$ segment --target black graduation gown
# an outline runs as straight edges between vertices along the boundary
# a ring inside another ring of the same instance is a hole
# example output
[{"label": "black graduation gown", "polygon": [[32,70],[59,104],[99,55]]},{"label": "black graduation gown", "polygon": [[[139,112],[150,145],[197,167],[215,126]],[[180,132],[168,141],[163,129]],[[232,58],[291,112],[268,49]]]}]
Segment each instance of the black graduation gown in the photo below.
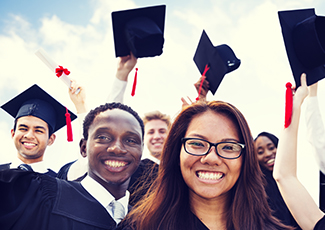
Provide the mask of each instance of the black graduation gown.
[{"label": "black graduation gown", "polygon": [[268,198],[268,203],[270,207],[273,211],[273,216],[274,216],[279,219],[282,223],[291,226],[296,227],[297,230],[301,229],[291,214],[284,201],[276,183],[276,182],[273,177],[272,172],[262,167],[261,167],[267,183],[265,187],[265,191],[266,191]]},{"label": "black graduation gown", "polygon": [[[68,180],[67,175],[68,177],[68,172],[73,163],[74,163],[78,160],[75,160],[66,164],[62,167],[61,168],[58,173],[57,176],[57,178],[61,179]],[[78,181],[79,182],[83,180],[87,175],[87,173],[85,173],[85,174],[81,176],[76,179],[72,180],[74,181]]]},{"label": "black graduation gown", "polygon": [[5,230],[9,229],[18,230],[26,229],[31,230],[85,230],[100,230],[104,229],[108,230],[116,228],[116,223],[103,206],[84,189],[79,182],[68,181],[62,180],[37,173],[14,169],[0,171],[0,229]]},{"label": "black graduation gown", "polygon": [[314,230],[324,230],[325,228],[325,215],[324,217],[320,219],[317,223],[314,228]]},{"label": "black graduation gown", "polygon": [[[43,173],[43,174],[53,177],[57,177],[58,174],[54,171],[50,169],[47,169],[49,170],[45,173]],[[10,168],[11,163],[6,163],[8,164],[1,164],[0,167],[0,171],[3,170],[11,169]]]},{"label": "black graduation gown", "polygon": [[[190,217],[189,217],[193,224],[195,230],[208,230],[210,229],[206,227],[191,211],[190,213]],[[134,228],[132,228],[124,221],[122,221],[119,225],[116,230],[131,230]],[[183,227],[184,228],[171,229],[174,230],[188,230],[187,228]]]},{"label": "black graduation gown", "polygon": [[144,196],[151,185],[157,177],[158,173],[159,165],[149,159],[143,159],[145,160],[141,160],[140,164],[136,171],[132,176],[129,185],[128,190],[130,193],[130,199],[129,203],[132,207],[133,206]]},{"label": "black graduation gown", "polygon": [[203,224],[197,217],[198,216],[195,216],[192,212],[193,216],[195,225],[195,229],[200,230],[209,230],[209,228],[205,227],[207,226]]}]

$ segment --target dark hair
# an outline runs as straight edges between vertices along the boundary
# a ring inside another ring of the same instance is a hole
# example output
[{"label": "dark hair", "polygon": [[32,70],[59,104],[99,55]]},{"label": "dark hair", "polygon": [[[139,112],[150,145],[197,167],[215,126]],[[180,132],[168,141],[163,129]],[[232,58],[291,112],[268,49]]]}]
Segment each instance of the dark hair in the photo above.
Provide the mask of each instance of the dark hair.
[{"label": "dark hair", "polygon": [[271,215],[271,211],[268,205],[265,191],[263,185],[262,175],[255,152],[253,138],[245,118],[237,108],[228,103],[220,101],[212,101],[207,103],[199,102],[193,104],[187,107],[178,115],[173,123],[164,147],[159,168],[158,178],[150,188],[146,198],[138,203],[121,224],[126,225],[136,229],[147,230],[168,229],[172,230],[181,229],[194,229],[194,221],[191,212],[189,197],[189,189],[182,176],[180,168],[180,153],[182,145],[181,140],[184,136],[192,119],[198,115],[210,111],[220,114],[226,115],[238,128],[240,141],[245,144],[245,149],[243,155],[241,173],[236,183],[230,191],[229,207],[227,211],[227,229],[276,229],[291,229],[283,225]]},{"label": "dark hair", "polygon": [[257,135],[257,136],[254,140],[255,143],[257,139],[257,138],[261,136],[264,136],[268,138],[272,141],[276,148],[278,147],[278,143],[279,139],[274,135],[270,133],[266,132],[261,132],[261,133]]},{"label": "dark hair", "polygon": [[139,123],[141,128],[142,134],[142,140],[144,136],[144,125],[142,120],[139,116],[137,112],[136,112],[130,107],[121,103],[118,103],[114,102],[112,103],[107,103],[103,105],[101,105],[90,111],[85,118],[83,122],[83,137],[86,141],[88,138],[88,133],[90,125],[92,124],[95,118],[98,114],[107,110],[119,109],[128,112],[134,116]]}]

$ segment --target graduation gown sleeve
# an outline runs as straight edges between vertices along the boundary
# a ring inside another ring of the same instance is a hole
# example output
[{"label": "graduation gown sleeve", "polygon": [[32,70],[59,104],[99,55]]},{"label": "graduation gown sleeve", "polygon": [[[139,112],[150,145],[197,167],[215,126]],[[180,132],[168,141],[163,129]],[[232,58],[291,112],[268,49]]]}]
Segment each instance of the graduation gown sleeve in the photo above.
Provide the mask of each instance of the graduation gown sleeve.
[{"label": "graduation gown sleeve", "polygon": [[82,187],[80,183],[62,180],[37,173],[18,170],[6,170],[0,172],[0,225],[2,230],[12,229],[16,230],[29,229],[37,230],[58,229],[80,230],[115,229],[116,223],[101,204],[95,199]]}]

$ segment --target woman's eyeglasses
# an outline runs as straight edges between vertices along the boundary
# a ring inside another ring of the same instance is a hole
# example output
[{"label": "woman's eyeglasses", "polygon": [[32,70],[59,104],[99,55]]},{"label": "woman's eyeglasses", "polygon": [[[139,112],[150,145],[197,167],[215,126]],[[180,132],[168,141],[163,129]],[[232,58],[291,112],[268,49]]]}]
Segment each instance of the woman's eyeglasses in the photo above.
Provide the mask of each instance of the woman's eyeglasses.
[{"label": "woman's eyeglasses", "polygon": [[190,155],[201,156],[208,154],[210,151],[212,146],[215,146],[216,151],[217,155],[223,158],[228,159],[235,159],[240,157],[245,146],[244,144],[233,142],[229,142],[225,141],[225,142],[212,143],[203,139],[197,138],[182,138],[181,140],[184,146],[185,151]]}]

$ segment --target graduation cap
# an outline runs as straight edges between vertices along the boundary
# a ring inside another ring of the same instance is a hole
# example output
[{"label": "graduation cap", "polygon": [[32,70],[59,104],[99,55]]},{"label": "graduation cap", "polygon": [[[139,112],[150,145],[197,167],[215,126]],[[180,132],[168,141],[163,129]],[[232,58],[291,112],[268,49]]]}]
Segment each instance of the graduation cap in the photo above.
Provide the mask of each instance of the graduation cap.
[{"label": "graduation cap", "polygon": [[210,89],[209,89],[212,93],[214,95],[222,80],[224,75],[238,68],[241,62],[235,55],[232,49],[228,45],[224,44],[215,47],[210,40],[207,35],[205,31],[203,30],[200,40],[198,45],[193,59],[195,63],[201,74],[206,76],[209,83]]},{"label": "graduation cap", "polygon": [[164,31],[165,13],[166,5],[158,5],[160,6],[155,6],[112,12],[112,19],[114,39],[116,57],[127,56],[131,51],[136,58],[159,56],[162,52],[164,41]]},{"label": "graduation cap", "polygon": [[279,11],[278,14],[280,23],[282,28],[282,32],[287,54],[296,85],[296,88],[301,85],[300,78],[302,73],[306,73],[307,77],[307,85],[312,85],[325,77],[325,17],[315,15],[315,9],[300,9],[302,10]]},{"label": "graduation cap", "polygon": [[[69,132],[71,127],[71,120],[72,121],[78,117],[70,111],[37,85],[35,84],[29,88],[9,101],[0,107],[16,119],[25,116],[33,116],[41,119],[47,123],[51,134],[55,132],[61,128],[67,124]],[[72,138],[72,133],[68,134],[68,140],[70,134]]]}]

